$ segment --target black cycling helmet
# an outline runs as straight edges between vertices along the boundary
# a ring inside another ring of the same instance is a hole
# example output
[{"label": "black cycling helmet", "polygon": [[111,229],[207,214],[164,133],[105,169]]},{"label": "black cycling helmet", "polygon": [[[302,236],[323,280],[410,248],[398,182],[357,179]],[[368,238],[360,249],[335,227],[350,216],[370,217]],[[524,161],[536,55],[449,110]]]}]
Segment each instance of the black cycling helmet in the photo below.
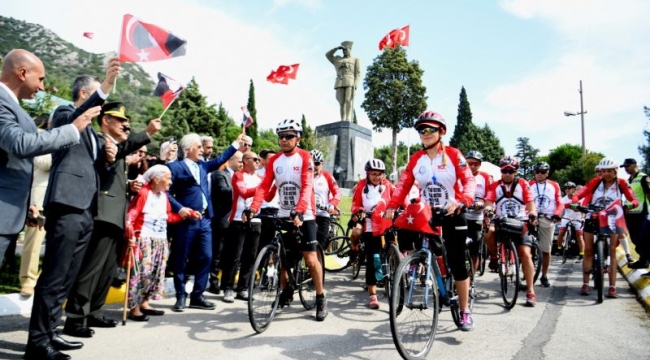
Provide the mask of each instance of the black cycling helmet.
[{"label": "black cycling helmet", "polygon": [[548,171],[550,170],[550,166],[548,163],[544,162],[539,162],[535,164],[533,168],[533,171],[537,171],[539,170],[544,171]]},{"label": "black cycling helmet", "polygon": [[465,157],[467,158],[465,159],[475,159],[482,163],[483,159],[483,156],[479,151],[473,150],[471,151],[469,151]]},{"label": "black cycling helmet", "polygon": [[575,183],[570,181],[566,182],[563,186],[563,188],[567,189],[568,188],[575,188],[577,187]]}]

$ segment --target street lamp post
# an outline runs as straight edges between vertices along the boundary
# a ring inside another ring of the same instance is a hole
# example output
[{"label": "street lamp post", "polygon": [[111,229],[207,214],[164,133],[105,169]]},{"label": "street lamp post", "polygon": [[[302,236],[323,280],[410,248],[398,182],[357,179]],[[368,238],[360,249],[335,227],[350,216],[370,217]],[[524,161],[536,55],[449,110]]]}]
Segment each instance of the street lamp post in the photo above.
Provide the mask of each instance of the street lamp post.
[{"label": "street lamp post", "polygon": [[585,141],[584,120],[584,116],[587,112],[588,111],[584,111],[583,102],[583,95],[582,80],[580,80],[580,86],[579,90],[580,98],[580,112],[576,113],[567,111],[564,111],[564,115],[567,116],[573,116],[580,115],[581,117],[581,130],[582,150],[582,154],[586,153]]}]

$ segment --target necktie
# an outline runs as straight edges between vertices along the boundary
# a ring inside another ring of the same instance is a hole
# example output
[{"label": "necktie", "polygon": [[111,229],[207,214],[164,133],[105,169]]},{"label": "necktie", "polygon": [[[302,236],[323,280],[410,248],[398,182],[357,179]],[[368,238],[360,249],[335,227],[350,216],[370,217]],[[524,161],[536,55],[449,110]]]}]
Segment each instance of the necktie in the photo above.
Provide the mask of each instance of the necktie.
[{"label": "necktie", "polygon": [[[192,162],[193,166],[193,175],[198,185],[201,186],[200,177],[200,169],[198,164],[194,162]],[[202,203],[203,209],[207,209],[208,205],[207,200],[205,195],[202,190]]]}]

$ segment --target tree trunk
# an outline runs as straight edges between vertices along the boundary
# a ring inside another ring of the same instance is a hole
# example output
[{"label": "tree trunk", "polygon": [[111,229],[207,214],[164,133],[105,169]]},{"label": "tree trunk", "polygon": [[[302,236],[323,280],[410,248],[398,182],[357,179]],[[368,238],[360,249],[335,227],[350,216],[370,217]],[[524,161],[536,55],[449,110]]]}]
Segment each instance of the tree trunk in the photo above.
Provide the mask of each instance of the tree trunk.
[{"label": "tree trunk", "polygon": [[393,151],[392,158],[392,173],[398,174],[397,173],[397,131],[396,129],[392,129],[392,147]]}]

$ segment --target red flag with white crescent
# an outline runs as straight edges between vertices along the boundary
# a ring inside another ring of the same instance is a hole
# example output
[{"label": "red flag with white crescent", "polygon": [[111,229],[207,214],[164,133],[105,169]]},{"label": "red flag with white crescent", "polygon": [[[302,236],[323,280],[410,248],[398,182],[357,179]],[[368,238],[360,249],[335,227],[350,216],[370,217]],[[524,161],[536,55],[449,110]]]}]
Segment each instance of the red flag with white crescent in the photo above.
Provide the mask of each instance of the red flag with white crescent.
[{"label": "red flag with white crescent", "polygon": [[395,220],[394,225],[395,227],[416,232],[438,235],[441,233],[439,227],[432,229],[428,222],[432,216],[432,212],[429,204],[422,202],[420,198],[418,198],[406,207],[404,212]]},{"label": "red flag with white crescent", "polygon": [[387,35],[383,37],[379,44],[379,50],[382,51],[385,47],[394,48],[398,45],[405,46],[409,46],[410,42],[410,24],[402,28],[391,30]]},{"label": "red flag with white crescent", "polygon": [[92,32],[83,32],[83,36],[89,39],[93,39],[94,35],[94,33]]},{"label": "red flag with white crescent", "polygon": [[119,60],[123,62],[145,62],[162,60],[185,55],[186,47],[186,40],[179,37],[157,25],[146,23],[129,14],[125,14],[123,19],[122,32],[119,53]]},{"label": "red flag with white crescent", "polygon": [[290,79],[296,79],[298,69],[300,65],[301,64],[295,64],[291,65],[280,65],[277,70],[276,72],[285,76]]},{"label": "red flag with white crescent", "polygon": [[610,235],[615,234],[623,234],[627,232],[626,223],[624,217],[624,212],[622,204],[620,198],[618,198],[612,202],[602,211],[598,215],[599,219],[599,223],[601,234],[606,234]]},{"label": "red flag with white crescent", "polygon": [[242,106],[241,109],[243,113],[243,116],[241,126],[247,128],[253,125],[254,121],[254,120],[250,114],[246,106]]}]

